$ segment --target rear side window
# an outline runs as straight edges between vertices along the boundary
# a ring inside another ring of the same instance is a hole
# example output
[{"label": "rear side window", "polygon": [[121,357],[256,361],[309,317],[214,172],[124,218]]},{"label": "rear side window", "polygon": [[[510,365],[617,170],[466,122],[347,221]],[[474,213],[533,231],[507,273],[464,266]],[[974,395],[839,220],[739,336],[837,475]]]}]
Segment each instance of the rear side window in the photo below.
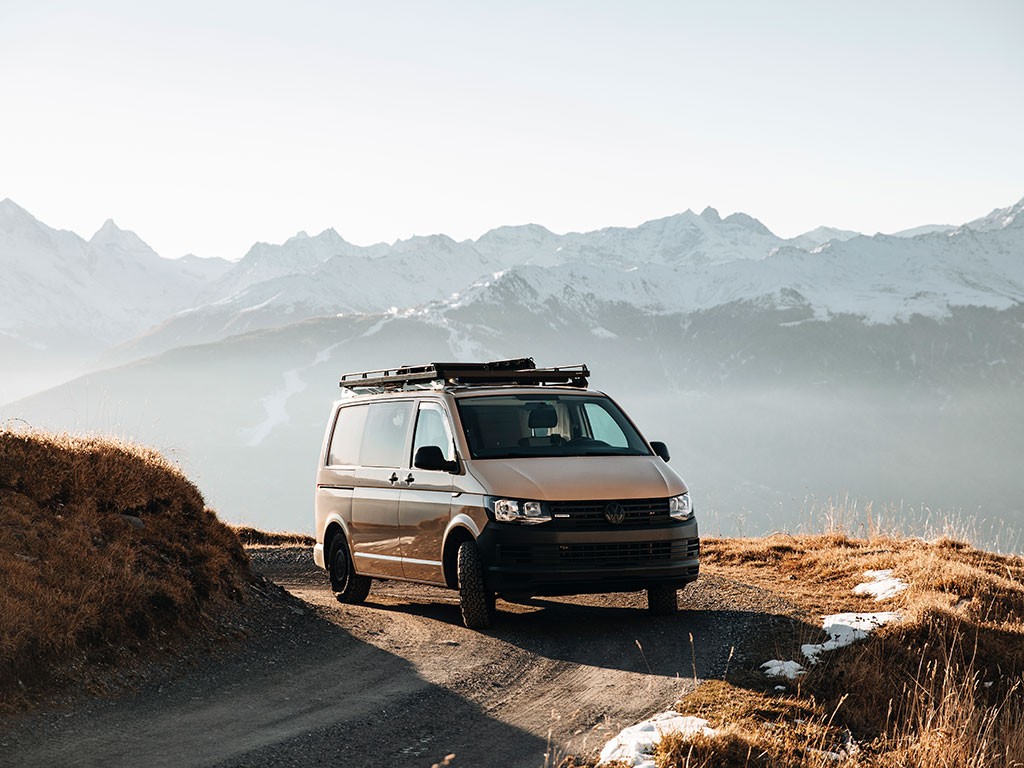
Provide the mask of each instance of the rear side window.
[{"label": "rear side window", "polygon": [[369,407],[368,404],[341,408],[338,413],[330,445],[327,461],[328,465],[354,466],[359,464],[359,451]]},{"label": "rear side window", "polygon": [[413,408],[413,401],[370,403],[364,427],[358,463],[363,466],[382,467],[398,467],[402,466]]}]

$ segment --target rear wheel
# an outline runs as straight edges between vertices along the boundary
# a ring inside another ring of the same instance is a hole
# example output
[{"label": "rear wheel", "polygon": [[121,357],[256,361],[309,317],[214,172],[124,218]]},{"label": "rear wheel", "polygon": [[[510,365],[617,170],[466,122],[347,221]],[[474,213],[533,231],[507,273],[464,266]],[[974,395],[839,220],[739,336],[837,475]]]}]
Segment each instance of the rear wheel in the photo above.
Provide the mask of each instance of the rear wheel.
[{"label": "rear wheel", "polygon": [[332,544],[329,562],[329,570],[332,589],[337,594],[338,600],[345,603],[356,604],[363,602],[369,593],[372,579],[370,577],[357,575],[354,571],[351,559],[348,552],[344,535],[339,533],[335,538]]},{"label": "rear wheel", "polygon": [[473,629],[484,629],[491,625],[495,612],[495,593],[486,589],[484,577],[484,570],[478,547],[473,540],[460,543],[457,555],[458,583],[461,613],[466,627]]},{"label": "rear wheel", "polygon": [[647,594],[648,610],[651,615],[658,616],[663,616],[675,614],[678,609],[677,588],[673,586],[661,585],[655,585],[647,588]]}]

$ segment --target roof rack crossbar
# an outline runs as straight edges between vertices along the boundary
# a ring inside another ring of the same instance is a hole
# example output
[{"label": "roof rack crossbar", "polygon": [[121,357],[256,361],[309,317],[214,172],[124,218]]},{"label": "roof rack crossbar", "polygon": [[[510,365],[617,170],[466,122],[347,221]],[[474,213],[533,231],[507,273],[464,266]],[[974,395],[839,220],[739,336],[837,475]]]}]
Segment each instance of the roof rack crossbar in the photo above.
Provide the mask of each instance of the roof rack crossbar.
[{"label": "roof rack crossbar", "polygon": [[531,357],[478,363],[438,362],[418,365],[351,373],[342,375],[338,384],[343,388],[362,392],[429,387],[514,384],[527,385],[560,384],[581,388],[586,387],[590,373],[585,364],[579,364],[538,369]]}]

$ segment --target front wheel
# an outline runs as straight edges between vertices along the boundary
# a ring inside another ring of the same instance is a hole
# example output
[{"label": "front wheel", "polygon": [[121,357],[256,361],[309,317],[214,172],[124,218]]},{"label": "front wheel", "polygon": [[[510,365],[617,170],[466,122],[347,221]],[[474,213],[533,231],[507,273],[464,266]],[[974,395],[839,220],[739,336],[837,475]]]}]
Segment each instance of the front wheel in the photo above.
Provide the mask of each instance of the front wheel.
[{"label": "front wheel", "polygon": [[678,609],[677,589],[675,586],[661,585],[648,586],[647,593],[648,610],[651,615],[658,616],[665,616],[675,614]]},{"label": "front wheel", "polygon": [[466,627],[473,629],[483,629],[489,627],[494,617],[495,609],[495,593],[486,589],[484,577],[484,570],[478,547],[474,541],[465,541],[459,545],[457,556],[458,580],[461,613]]},{"label": "front wheel", "polygon": [[329,570],[332,589],[340,602],[352,604],[362,603],[368,595],[372,581],[370,577],[357,575],[354,570],[347,548],[343,533],[339,533],[335,538],[332,544],[329,562]]}]

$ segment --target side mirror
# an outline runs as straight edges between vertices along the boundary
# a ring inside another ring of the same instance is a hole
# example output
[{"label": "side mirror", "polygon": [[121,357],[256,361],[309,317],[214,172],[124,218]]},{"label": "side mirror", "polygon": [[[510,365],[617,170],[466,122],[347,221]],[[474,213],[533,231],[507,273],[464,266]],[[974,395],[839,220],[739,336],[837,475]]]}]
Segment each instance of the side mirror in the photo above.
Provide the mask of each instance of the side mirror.
[{"label": "side mirror", "polygon": [[449,461],[445,458],[441,448],[435,445],[428,445],[421,447],[415,452],[413,464],[415,468],[433,471],[445,471],[453,473],[458,471],[458,461]]},{"label": "side mirror", "polygon": [[660,457],[667,463],[670,459],[670,453],[665,443],[658,441],[651,441],[650,444],[656,455]]}]

